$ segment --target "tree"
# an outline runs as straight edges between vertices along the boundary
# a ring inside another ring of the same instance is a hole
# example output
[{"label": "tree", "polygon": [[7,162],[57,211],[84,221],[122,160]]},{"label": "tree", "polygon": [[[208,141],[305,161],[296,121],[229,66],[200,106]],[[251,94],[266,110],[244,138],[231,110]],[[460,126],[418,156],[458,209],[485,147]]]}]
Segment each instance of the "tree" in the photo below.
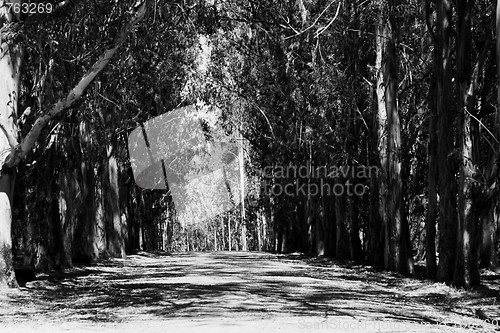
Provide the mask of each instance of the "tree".
[{"label": "tree", "polygon": [[452,92],[451,57],[451,20],[452,10],[450,0],[440,0],[436,2],[437,17],[435,37],[434,54],[436,86],[437,131],[439,139],[438,144],[438,162],[439,182],[438,186],[439,198],[439,264],[437,277],[438,281],[452,281],[456,256],[457,218],[456,193],[456,183],[453,150],[454,152],[453,127],[449,125],[454,123],[454,113],[451,103]]},{"label": "tree", "polygon": [[[428,155],[428,175],[427,179],[428,183],[428,206],[426,220],[426,236],[425,240],[426,246],[426,273],[428,278],[435,279],[437,274],[436,247],[436,224],[438,216],[437,187],[438,182],[437,149],[437,104],[436,85],[437,61],[434,61],[433,75],[431,77],[431,83],[428,96],[429,114],[429,132],[428,147],[427,151]],[[431,40],[435,42],[435,36],[433,28],[430,21],[430,2],[426,0],[425,5],[425,12],[427,29],[431,36]],[[434,52],[434,57],[437,58],[437,50],[435,47]]]},{"label": "tree", "polygon": [[[14,15],[15,10],[9,4],[22,4],[26,1],[3,2],[3,7],[11,9],[3,11],[2,26],[2,50],[0,66],[0,71],[6,78],[4,86],[0,88],[3,108],[0,113],[2,118],[0,124],[3,133],[0,145],[0,150],[4,152],[0,161],[2,172],[0,176],[0,227],[1,233],[0,238],[1,242],[0,265],[0,286],[15,285],[12,266],[11,237],[10,231],[12,220],[11,209],[14,185],[14,169],[25,156],[32,150],[44,127],[57,115],[70,107],[77,99],[81,97],[88,86],[107,64],[130,33],[146,14],[146,1],[141,2],[138,7],[134,7],[132,19],[124,25],[116,37],[100,56],[90,69],[86,72],[74,88],[45,112],[41,114],[25,137],[18,144],[17,106],[20,87],[20,76],[23,57],[23,42],[15,39],[15,30],[18,24],[15,20],[21,20],[20,15]],[[10,37],[10,43],[6,40]]]},{"label": "tree", "polygon": [[402,215],[403,205],[402,180],[401,169],[401,128],[397,102],[397,81],[397,56],[395,42],[394,12],[396,9],[393,2],[380,0],[378,4],[378,18],[376,32],[377,55],[376,68],[378,72],[377,85],[378,110],[377,114],[378,124],[378,140],[381,172],[380,183],[380,212],[384,235],[384,267],[404,273],[413,273],[413,264],[412,255],[408,248],[409,244],[406,239],[409,235],[404,232],[408,229],[403,226],[405,222]]},{"label": "tree", "polygon": [[[472,77],[471,63],[471,18],[474,0],[458,2],[456,6],[457,18],[457,84],[458,100],[457,105],[458,125],[458,144],[461,156],[460,160],[458,196],[458,239],[456,264],[454,276],[454,284],[466,287],[479,284],[480,278],[478,266],[478,222],[476,198],[478,194],[475,182],[475,173],[477,161],[473,150],[477,149],[475,141],[471,131],[471,117],[474,113],[475,103],[474,99],[478,83],[477,74]],[[483,66],[484,56],[480,55],[476,67],[476,73]]]}]

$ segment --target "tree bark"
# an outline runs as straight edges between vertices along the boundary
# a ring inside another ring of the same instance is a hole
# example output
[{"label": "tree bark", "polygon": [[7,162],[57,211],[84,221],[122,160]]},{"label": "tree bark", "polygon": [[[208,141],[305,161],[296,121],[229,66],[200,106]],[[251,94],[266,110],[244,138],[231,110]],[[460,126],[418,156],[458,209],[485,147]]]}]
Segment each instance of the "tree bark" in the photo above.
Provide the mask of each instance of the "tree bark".
[{"label": "tree bark", "polygon": [[240,128],[240,134],[239,157],[239,164],[240,186],[240,193],[241,209],[240,213],[241,221],[241,239],[242,251],[248,251],[247,240],[246,214],[245,207],[245,195],[246,197],[245,189],[246,185],[245,184],[245,163],[243,143],[244,143],[242,134],[241,133],[242,128]]},{"label": "tree bark", "polygon": [[112,257],[125,258],[125,233],[126,227],[122,222],[120,214],[120,205],[118,179],[118,166],[115,154],[117,144],[116,140],[111,140],[105,151],[106,156],[105,161],[105,179],[103,180],[105,185],[104,189],[106,202],[106,216],[107,226],[106,231],[107,248],[108,252]]},{"label": "tree bark", "polygon": [[223,215],[221,214],[219,218],[219,219],[221,226],[222,230],[221,232],[222,246],[222,250],[225,251],[226,249],[225,232],[225,224]]},{"label": "tree bark", "polygon": [[437,185],[438,179],[437,158],[437,154],[436,109],[436,105],[435,101],[436,97],[435,91],[436,87],[435,81],[435,77],[433,76],[429,94],[430,95],[429,106],[429,130],[428,153],[428,204],[426,222],[426,236],[425,241],[426,247],[426,273],[428,278],[435,279],[437,274],[436,247],[436,226],[438,209],[437,204]]},{"label": "tree bark", "polygon": [[259,209],[256,220],[257,238],[257,251],[262,251],[262,221],[264,218],[262,209]]},{"label": "tree bark", "polygon": [[346,193],[335,197],[336,223],[336,250],[335,257],[341,259],[345,259],[350,258],[350,248],[349,235],[347,229],[346,203],[347,198],[345,197]]},{"label": "tree bark", "polygon": [[369,201],[369,209],[368,246],[368,254],[367,252],[368,261],[373,265],[382,266],[384,262],[384,233],[382,219],[383,217],[381,205],[382,198],[380,188],[380,179],[385,176],[381,167],[381,162],[379,156],[379,142],[378,138],[380,134],[380,129],[378,110],[378,103],[374,103],[377,98],[377,89],[373,89],[372,98],[372,109],[373,113],[372,132],[370,143],[370,147],[369,160],[370,164],[379,167],[380,172],[371,173],[370,184],[371,191]]},{"label": "tree bark", "polygon": [[[377,180],[378,182],[378,193],[373,192],[373,195],[378,196],[378,212],[381,230],[379,240],[383,245],[382,250],[384,267],[389,267],[389,256],[390,252],[389,235],[388,206],[389,186],[387,157],[388,134],[387,130],[388,126],[386,96],[386,86],[385,77],[387,64],[384,58],[387,46],[387,43],[390,38],[387,23],[387,5],[386,0],[378,0],[377,6],[379,10],[376,28],[376,62],[375,66],[377,78],[376,83],[377,107],[375,110],[375,119],[377,127],[376,146],[378,154],[378,163],[380,170]],[[373,237],[378,237],[374,234]]]},{"label": "tree bark", "polygon": [[74,244],[76,212],[81,209],[80,204],[81,196],[77,179],[77,176],[73,166],[59,172],[58,182],[59,192],[59,212],[63,234],[63,244],[65,260],[70,267],[72,264],[72,257],[74,249],[73,242]]},{"label": "tree bark", "polygon": [[[0,288],[11,287],[17,286],[14,274],[12,259],[12,237],[11,233],[12,217],[12,207],[15,173],[15,169],[11,167],[4,165],[4,161],[11,152],[17,143],[18,130],[17,119],[21,69],[23,57],[23,46],[17,42],[10,42],[2,32],[0,47],[0,95],[0,212]],[[9,12],[5,11],[0,18],[0,28],[4,28],[13,22],[14,16]],[[0,8],[4,11],[8,5],[3,3]],[[18,1],[10,1],[13,3]]]},{"label": "tree bark", "polygon": [[453,138],[454,118],[451,96],[452,79],[451,74],[451,21],[452,9],[450,0],[438,0],[436,4],[437,10],[437,25],[434,49],[434,61],[436,65],[437,111],[437,129],[439,138],[437,150],[438,154],[439,190],[439,262],[437,280],[449,283],[453,281],[453,275],[456,257],[457,225],[457,209],[456,200],[457,188],[455,176],[455,164],[453,158],[454,142]]},{"label": "tree bark", "polygon": [[389,0],[379,0],[378,7],[379,11],[376,32],[377,57],[376,68],[378,70],[377,91],[378,100],[379,154],[381,170],[380,185],[380,204],[381,218],[384,229],[384,266],[389,269],[406,274],[413,274],[413,259],[405,231],[409,229],[402,224],[408,222],[403,219],[402,209],[404,209],[402,176],[401,127],[397,102],[397,90],[398,82],[397,75],[398,67],[395,43],[395,31],[393,13],[395,9],[393,1]]},{"label": "tree bark", "polygon": [[227,217],[228,223],[228,251],[231,251],[232,249],[232,241],[231,224],[231,212],[228,213],[228,219]]},{"label": "tree bark", "polygon": [[94,219],[95,237],[94,241],[96,245],[97,253],[98,257],[106,258],[109,256],[108,247],[108,243],[109,231],[107,225],[107,213],[108,213],[106,196],[107,188],[106,178],[107,174],[104,170],[106,170],[106,156],[101,152],[102,148],[95,145],[92,149],[99,151],[95,164],[92,168],[93,173],[92,174],[93,195],[94,199],[92,205],[92,209],[94,213]]},{"label": "tree bark", "polygon": [[97,227],[95,203],[96,199],[95,185],[96,181],[94,170],[95,162],[96,158],[92,141],[92,132],[89,122],[82,121],[79,128],[80,132],[80,147],[81,153],[80,157],[82,161],[79,166],[82,201],[77,220],[77,224],[75,228],[75,244],[73,256],[73,262],[84,264],[88,264],[99,257],[99,235],[100,231]]},{"label": "tree bark", "polygon": [[461,153],[461,158],[459,172],[458,209],[458,238],[456,263],[454,275],[454,285],[468,287],[472,285],[479,285],[480,277],[478,265],[478,251],[477,232],[478,218],[475,206],[476,189],[474,183],[475,174],[474,169],[474,163],[473,142],[471,132],[471,115],[474,111],[474,103],[470,101],[475,93],[471,78],[470,50],[471,46],[471,20],[473,1],[465,0],[457,3],[457,83],[458,101],[457,105],[458,123],[458,142]]},{"label": "tree bark", "polygon": [[329,243],[329,238],[328,240],[330,234],[328,229],[329,223],[327,216],[326,198],[324,195],[320,199],[320,211],[317,218],[316,223],[315,229],[316,235],[315,237],[316,241],[315,243],[316,247],[316,254],[319,256],[325,256],[332,255],[332,253],[328,253]]},{"label": "tree bark", "polygon": [[12,217],[11,208],[11,192],[13,184],[10,175],[3,174],[0,178],[0,289],[7,287],[16,287],[17,285],[15,278],[13,266],[12,251],[11,228]]},{"label": "tree bark", "polygon": [[359,211],[359,199],[357,196],[353,196],[352,201],[350,205],[351,213],[351,225],[349,238],[350,240],[351,258],[356,261],[359,261],[363,259],[363,255],[362,246],[359,234],[360,230]]},{"label": "tree bark", "polygon": [[218,251],[217,231],[217,219],[215,219],[213,223],[213,234],[214,240],[213,245],[214,243],[213,250],[214,251]]}]

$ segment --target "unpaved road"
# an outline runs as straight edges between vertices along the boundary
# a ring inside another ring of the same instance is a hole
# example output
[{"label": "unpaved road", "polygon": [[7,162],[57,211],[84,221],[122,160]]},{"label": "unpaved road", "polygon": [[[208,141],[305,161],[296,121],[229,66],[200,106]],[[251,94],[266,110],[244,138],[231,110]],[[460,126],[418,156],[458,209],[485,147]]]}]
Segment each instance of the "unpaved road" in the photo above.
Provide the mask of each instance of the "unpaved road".
[{"label": "unpaved road", "polygon": [[423,332],[489,332],[500,331],[500,299],[497,277],[493,277],[487,286],[476,292],[458,291],[445,285],[405,278],[361,266],[351,266],[321,259],[281,256],[261,253],[218,252],[162,255],[144,253],[130,256],[124,260],[107,260],[90,267],[74,268],[63,273],[40,276],[38,280],[18,290],[0,291],[0,332],[239,332]]}]

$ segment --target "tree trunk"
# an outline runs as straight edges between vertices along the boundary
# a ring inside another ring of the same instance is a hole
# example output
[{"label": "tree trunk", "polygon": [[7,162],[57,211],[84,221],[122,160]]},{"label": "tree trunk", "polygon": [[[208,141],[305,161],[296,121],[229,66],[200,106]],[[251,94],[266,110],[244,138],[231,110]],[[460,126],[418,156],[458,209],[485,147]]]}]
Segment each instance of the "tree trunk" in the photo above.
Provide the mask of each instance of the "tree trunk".
[{"label": "tree trunk", "polygon": [[11,199],[11,195],[13,186],[13,182],[11,176],[3,173],[0,179],[0,289],[7,287],[16,287],[17,285],[14,274],[12,258],[12,250],[11,227],[12,218],[11,207],[12,204]]},{"label": "tree trunk", "polygon": [[456,262],[454,277],[454,285],[468,287],[472,285],[478,285],[480,278],[478,266],[477,227],[478,218],[476,213],[474,200],[476,196],[474,183],[473,146],[471,131],[471,113],[475,112],[468,106],[475,104],[468,101],[474,94],[471,78],[470,51],[471,45],[471,18],[473,1],[465,0],[457,3],[457,83],[458,101],[457,105],[458,123],[458,142],[461,155],[459,174],[458,207],[458,238]]},{"label": "tree trunk", "polygon": [[80,157],[82,160],[80,168],[82,204],[79,213],[75,233],[75,244],[73,256],[73,262],[87,264],[91,262],[97,258],[99,254],[98,238],[96,217],[95,202],[96,197],[95,192],[95,175],[94,170],[95,160],[92,142],[92,132],[90,128],[90,124],[86,121],[80,122],[80,145],[81,153]]},{"label": "tree trunk", "polygon": [[225,233],[225,224],[223,215],[220,215],[219,217],[222,230],[221,234],[222,244],[222,250],[224,251],[226,250]]},{"label": "tree trunk", "polygon": [[232,249],[232,244],[231,223],[231,213],[229,213],[228,216],[228,247],[228,251],[231,251]]},{"label": "tree trunk", "polygon": [[428,278],[435,279],[437,274],[436,247],[436,237],[437,207],[437,184],[438,180],[437,157],[437,140],[436,123],[437,117],[436,110],[435,77],[433,76],[429,94],[430,95],[429,106],[430,113],[429,116],[429,131],[428,154],[428,203],[426,223],[426,236],[425,240],[426,248],[426,273]]},{"label": "tree trunk", "polygon": [[388,142],[387,155],[387,164],[388,186],[389,190],[387,211],[389,244],[390,252],[387,267],[393,270],[404,273],[410,273],[413,267],[409,267],[408,258],[403,258],[406,251],[402,249],[402,219],[403,199],[401,169],[401,128],[397,105],[396,95],[397,83],[397,67],[396,52],[394,42],[394,34],[392,26],[389,22],[386,27],[388,40],[386,42],[385,56],[383,61],[385,64],[384,83],[385,81],[385,100],[388,119],[387,128]]},{"label": "tree trunk", "polygon": [[106,220],[108,225],[106,229],[107,243],[107,248],[108,252],[112,257],[125,258],[125,234],[126,226],[122,224],[120,213],[120,207],[118,177],[118,166],[115,154],[117,144],[116,140],[111,140],[111,143],[106,148],[106,158],[104,162],[106,171],[105,174],[106,176],[104,180],[105,187],[104,188],[106,203]]},{"label": "tree trunk", "polygon": [[267,210],[264,205],[262,209],[262,251],[270,252],[272,250],[271,245],[269,239],[269,227],[267,221],[268,217],[267,214]]},{"label": "tree trunk", "polygon": [[481,243],[480,260],[480,268],[488,268],[494,270],[498,268],[498,263],[496,251],[495,247],[496,243],[497,226],[497,222],[495,218],[495,205],[487,214],[481,217],[482,235]]},{"label": "tree trunk", "polygon": [[[102,171],[107,167],[105,166],[106,160],[104,154],[97,155],[104,158],[98,158],[95,167],[93,167],[93,184],[94,198],[93,209],[95,216],[95,240],[98,256],[106,259],[109,255],[107,238],[109,233],[106,221],[107,221],[107,210],[106,203],[107,205],[106,194],[106,172]],[[95,146],[94,150],[100,150],[100,147]]]},{"label": "tree trunk", "polygon": [[350,257],[349,241],[349,237],[346,224],[347,224],[346,207],[346,199],[345,194],[335,197],[336,223],[336,258],[342,259],[346,259]]},{"label": "tree trunk", "polygon": [[349,239],[350,239],[351,259],[358,261],[363,259],[363,254],[361,242],[359,234],[360,230],[359,215],[359,199],[357,196],[353,196],[352,201],[350,205],[351,213],[351,225]]},{"label": "tree trunk", "polygon": [[243,137],[241,133],[241,127],[240,129],[240,135],[239,158],[239,167],[240,181],[240,185],[241,217],[241,239],[242,251],[248,251],[247,242],[246,214],[245,209],[245,165],[243,143]]},{"label": "tree trunk", "polygon": [[[496,194],[498,199],[494,200],[486,216],[486,221],[483,220],[483,234],[481,254],[481,266],[490,268],[498,271],[498,262],[497,257],[498,253],[496,252],[495,245],[498,239],[500,224],[500,195]],[[499,185],[498,180],[500,177],[500,142],[500,55],[500,1],[497,1],[496,14],[496,54],[497,82],[497,104],[495,118],[495,134],[497,142],[496,149],[494,150],[490,159],[488,171],[488,186],[496,186],[498,192]]]},{"label": "tree trunk", "polygon": [[214,242],[213,251],[218,251],[217,233],[217,225],[216,221],[214,221],[213,228],[214,229],[213,232]]},{"label": "tree trunk", "polygon": [[383,247],[383,262],[385,267],[389,266],[390,243],[389,230],[387,211],[388,212],[389,191],[388,176],[388,153],[387,149],[388,141],[388,126],[386,96],[386,84],[385,79],[387,63],[385,61],[386,45],[390,37],[387,25],[387,5],[386,0],[378,0],[379,11],[376,29],[376,62],[375,66],[377,73],[376,87],[377,101],[377,107],[375,111],[375,118],[377,130],[376,143],[375,143],[378,154],[378,163],[380,170],[378,177],[378,193],[374,192],[373,195],[378,196],[379,200],[378,205],[378,212],[381,230],[380,230]]},{"label": "tree trunk", "polygon": [[326,209],[325,200],[326,200],[325,196],[322,196],[321,199],[319,216],[316,222],[315,232],[316,234],[315,238],[316,240],[315,244],[316,246],[316,255],[321,256],[327,256],[328,238],[329,234],[327,230],[328,225]]},{"label": "tree trunk", "polygon": [[59,198],[57,194],[57,178],[54,171],[52,170],[53,173],[50,178],[47,196],[49,199],[47,210],[47,214],[44,215],[47,220],[48,230],[47,236],[48,250],[48,267],[50,271],[54,269],[59,270],[64,267],[68,267],[68,262],[65,261],[64,248],[64,235],[62,231],[61,219],[59,212]]},{"label": "tree trunk", "polygon": [[408,222],[402,220],[403,200],[403,188],[401,170],[402,157],[401,152],[401,127],[397,104],[397,74],[398,68],[395,44],[395,35],[392,16],[394,11],[394,3],[389,0],[379,0],[379,15],[376,32],[377,58],[376,67],[378,71],[377,90],[378,100],[379,148],[381,171],[380,186],[381,204],[380,202],[381,218],[384,228],[384,267],[403,273],[413,273],[413,259],[404,234],[406,227],[401,224]]},{"label": "tree trunk", "polygon": [[[378,109],[378,105],[373,102],[372,108],[373,112],[372,135],[370,142],[371,153],[369,159],[370,164],[380,167],[380,172],[375,172],[371,174],[370,184],[371,192],[369,200],[369,208],[370,212],[369,216],[368,239],[368,254],[367,252],[368,261],[373,265],[382,266],[384,262],[384,233],[382,219],[384,215],[385,209],[381,207],[385,203],[380,187],[381,179],[386,176],[382,173],[384,172],[381,166],[379,144],[380,127]],[[373,98],[372,99],[374,102],[376,96],[375,89],[372,94]]]},{"label": "tree trunk", "polygon": [[439,140],[437,150],[438,154],[439,190],[439,262],[437,279],[448,283],[452,282],[456,256],[457,224],[456,187],[455,170],[453,158],[454,143],[453,138],[454,113],[452,108],[451,91],[452,86],[450,45],[451,39],[451,22],[452,8],[449,0],[438,0],[436,4],[437,10],[437,25],[434,52],[434,60],[436,64],[437,112],[437,128]]},{"label": "tree trunk", "polygon": [[264,218],[262,209],[259,209],[256,220],[257,238],[257,251],[262,251],[262,221]]},{"label": "tree trunk", "polygon": [[59,194],[59,213],[63,232],[64,252],[65,260],[70,267],[72,264],[72,259],[74,248],[73,244],[75,235],[75,227],[77,215],[76,212],[82,208],[80,203],[81,197],[77,179],[77,175],[72,165],[65,170],[62,170],[59,174],[58,180]]},{"label": "tree trunk", "polygon": [[[14,169],[4,165],[5,158],[12,150],[17,143],[18,130],[18,126],[16,121],[18,113],[18,101],[21,69],[23,57],[23,46],[13,42],[4,37],[2,32],[0,48],[0,74],[1,78],[0,83],[0,151],[2,156],[0,156],[0,288],[17,286],[14,274],[12,260],[12,237],[11,233],[12,217],[12,207],[15,173]],[[14,18],[12,13],[5,11],[0,18],[0,29],[12,23]],[[7,4],[2,3],[1,8],[2,12],[7,9]],[[18,1],[10,1],[13,3]]]}]

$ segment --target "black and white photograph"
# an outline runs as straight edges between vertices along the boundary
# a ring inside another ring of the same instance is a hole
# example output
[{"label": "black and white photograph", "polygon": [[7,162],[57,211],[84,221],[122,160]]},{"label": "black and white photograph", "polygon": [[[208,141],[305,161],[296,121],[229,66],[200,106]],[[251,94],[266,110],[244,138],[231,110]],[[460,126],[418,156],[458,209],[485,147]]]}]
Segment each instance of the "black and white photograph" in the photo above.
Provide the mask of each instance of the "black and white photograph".
[{"label": "black and white photograph", "polygon": [[0,0],[0,333],[96,332],[100,333],[233,332],[286,332],[295,333],[350,332],[479,333],[500,332],[500,0]]}]

